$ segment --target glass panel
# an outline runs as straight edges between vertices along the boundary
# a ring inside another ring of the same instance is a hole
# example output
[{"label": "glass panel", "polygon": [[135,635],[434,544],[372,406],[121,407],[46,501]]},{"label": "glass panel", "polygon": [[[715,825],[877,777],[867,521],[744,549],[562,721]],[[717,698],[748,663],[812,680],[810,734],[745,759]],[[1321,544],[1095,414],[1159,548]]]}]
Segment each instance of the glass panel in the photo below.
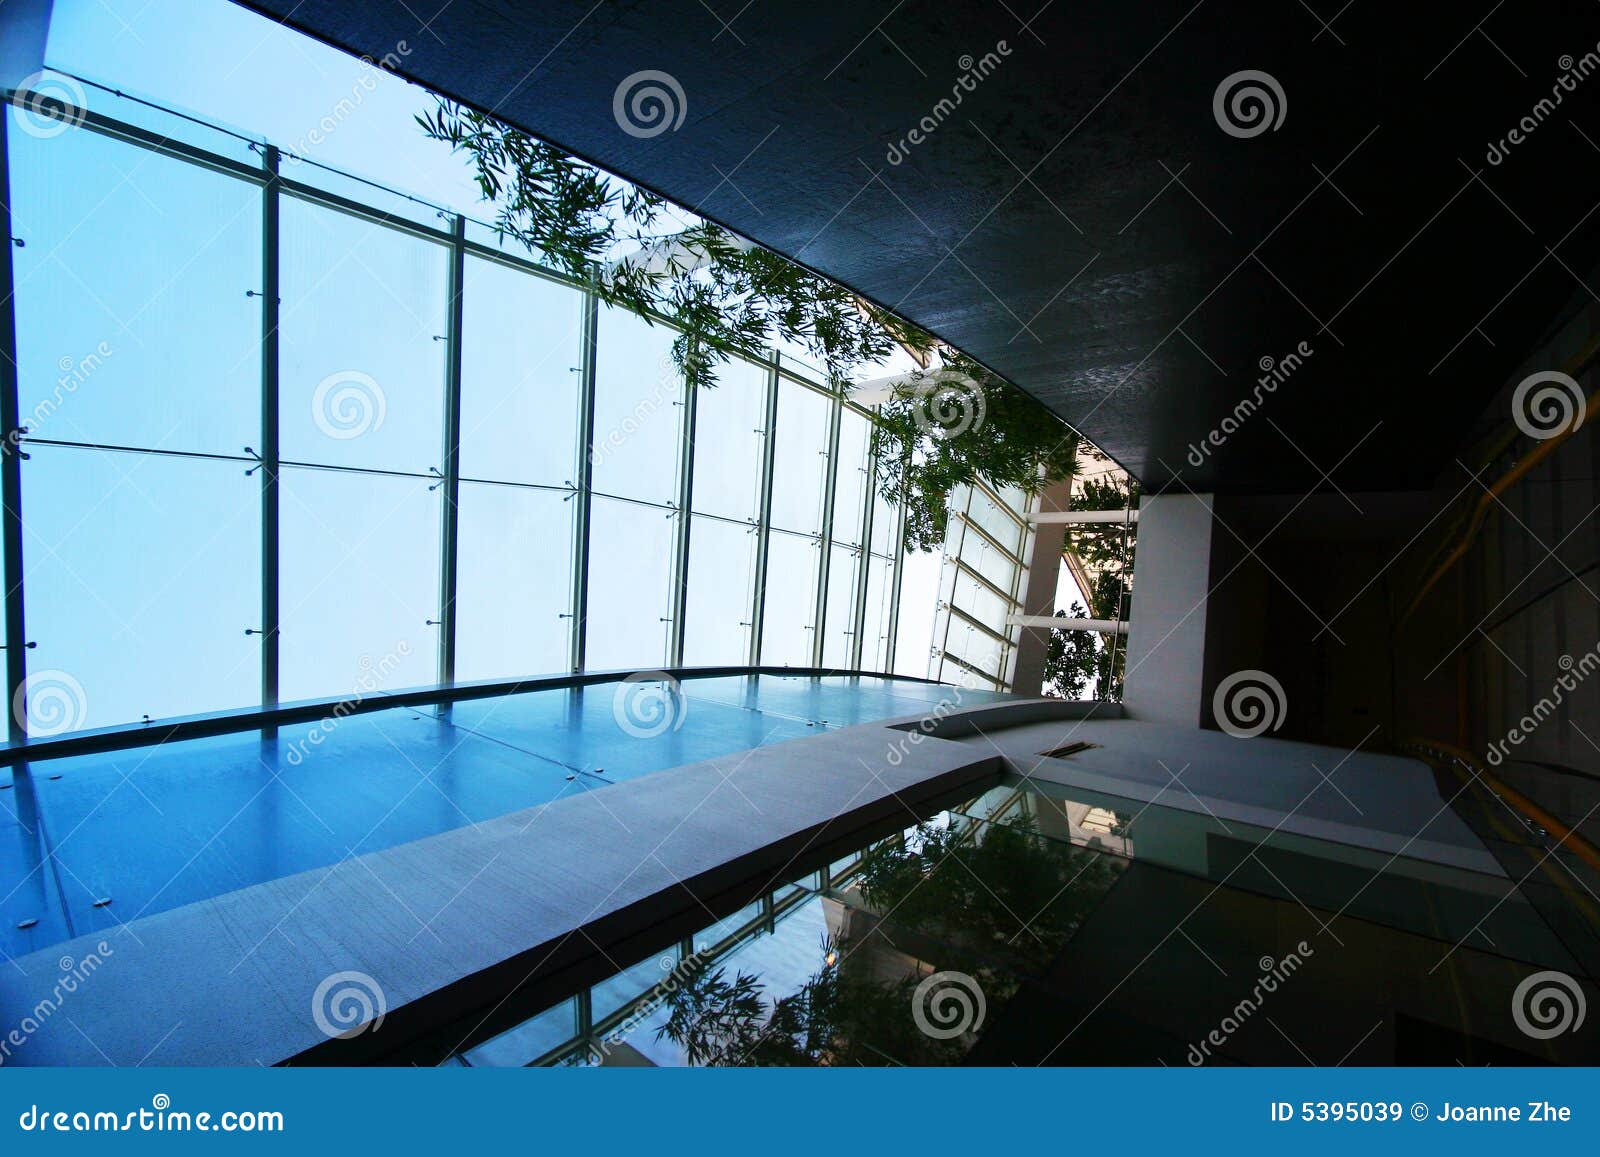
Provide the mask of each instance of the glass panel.
[{"label": "glass panel", "polygon": [[677,516],[659,508],[597,496],[592,500],[585,663],[588,670],[654,669],[666,662],[671,574]]},{"label": "glass panel", "polygon": [[245,295],[261,286],[261,214],[258,188],[82,129],[72,129],[48,140],[11,132],[13,230],[27,245],[14,249],[20,418],[33,435],[50,439],[232,454],[259,443],[261,301]]},{"label": "glass panel", "polygon": [[1009,592],[1014,590],[1019,568],[1014,561],[974,534],[968,534],[965,539],[960,556],[963,562],[1001,589]]},{"label": "glass panel", "polygon": [[583,295],[574,289],[484,258],[466,257],[464,279],[460,464],[463,477],[562,486],[575,479],[580,398]]},{"label": "glass panel", "polygon": [[833,539],[837,542],[860,545],[869,462],[870,426],[869,420],[845,408],[841,414],[833,521]]},{"label": "glass panel", "polygon": [[634,999],[641,996],[672,976],[678,964],[678,955],[675,949],[669,948],[626,969],[591,989],[591,1020],[597,1024]]},{"label": "glass panel", "polygon": [[441,464],[446,344],[447,251],[443,246],[289,196],[281,201],[281,454],[288,460],[423,473]]},{"label": "glass panel", "polygon": [[831,547],[824,629],[823,665],[839,669],[853,669],[853,645],[855,634],[854,615],[857,569],[860,560],[852,548],[838,545]]},{"label": "glass panel", "polygon": [[[897,540],[899,527],[900,507],[889,503],[880,492],[875,490],[873,505],[873,518],[871,530],[871,550],[876,554],[891,557],[897,552],[899,544]],[[874,479],[872,484],[876,487],[878,482]]]},{"label": "glass panel", "polygon": [[863,629],[863,642],[860,669],[875,672],[884,672],[887,668],[892,562],[872,555],[869,560]]},{"label": "glass panel", "polygon": [[963,611],[999,632],[1005,632],[1005,620],[1011,612],[1011,603],[1001,598],[970,575],[958,570],[954,575],[952,602]]},{"label": "glass panel", "polygon": [[971,519],[1010,552],[1016,554],[1020,552],[1023,529],[1010,514],[981,491],[973,490],[968,512]]},{"label": "glass panel", "polygon": [[23,465],[25,577],[29,634],[38,647],[27,653],[30,731],[39,735],[252,705],[260,700],[260,643],[244,631],[259,624],[260,481],[234,462],[35,445]]},{"label": "glass panel", "polygon": [[570,668],[571,596],[573,503],[558,492],[464,481],[459,498],[459,563],[457,601],[457,680],[464,681],[558,673]]},{"label": "glass panel", "polygon": [[437,681],[437,634],[426,621],[439,618],[440,496],[423,480],[288,467],[281,473],[281,696],[284,700],[377,692]]},{"label": "glass panel", "polygon": [[944,650],[989,675],[998,677],[1003,669],[1006,648],[1003,644],[957,618],[952,618],[944,645]]},{"label": "glass panel", "polygon": [[827,475],[827,456],[830,398],[788,379],[780,379],[779,386],[771,525],[808,534],[820,533]]},{"label": "glass panel", "polygon": [[819,540],[774,531],[770,534],[761,660],[762,665],[813,666],[812,646],[820,552]]},{"label": "glass panel", "polygon": [[939,596],[941,564],[939,555],[932,552],[906,551],[902,556],[902,573],[896,636],[894,673],[922,678],[930,676],[930,651],[936,604]]},{"label": "glass panel", "polygon": [[739,520],[753,520],[759,517],[762,454],[764,449],[765,406],[768,371],[764,368],[738,359],[719,369],[717,386],[700,390],[696,402],[695,438],[697,446],[694,467],[692,509]]},{"label": "glass panel", "polygon": [[749,637],[758,536],[754,527],[695,515],[692,521],[687,586],[684,663],[688,665],[741,665],[749,662]]},{"label": "glass panel", "polygon": [[595,409],[592,446],[594,489],[607,494],[666,504],[677,495],[682,384],[669,350],[677,332],[662,324],[653,325],[622,309],[605,308],[600,311],[596,355]]}]

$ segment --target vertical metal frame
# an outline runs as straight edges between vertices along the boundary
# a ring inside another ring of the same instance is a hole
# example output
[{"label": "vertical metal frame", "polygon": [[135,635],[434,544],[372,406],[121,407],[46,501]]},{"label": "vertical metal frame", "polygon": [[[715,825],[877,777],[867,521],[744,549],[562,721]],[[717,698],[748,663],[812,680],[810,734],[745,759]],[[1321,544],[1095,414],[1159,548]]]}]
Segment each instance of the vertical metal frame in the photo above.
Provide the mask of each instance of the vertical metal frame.
[{"label": "vertical metal frame", "polygon": [[573,501],[577,504],[574,514],[571,608],[572,633],[570,639],[571,670],[581,673],[586,663],[586,626],[592,496],[593,454],[598,322],[598,300],[592,291],[584,293],[584,311],[581,340],[581,392],[577,472]]},{"label": "vertical metal frame", "polygon": [[4,609],[7,638],[5,704],[8,717],[7,734],[13,742],[27,739],[25,692],[27,643],[25,618],[20,463],[21,430],[16,326],[14,248],[8,142],[9,110],[0,106],[0,251],[0,373],[0,434],[5,438],[0,447],[0,528],[4,549]]},{"label": "vertical metal frame", "polygon": [[828,459],[823,488],[824,503],[820,539],[818,545],[820,552],[813,632],[812,667],[823,666],[827,595],[829,586],[832,539],[832,526],[835,504],[838,464],[838,452],[842,407],[842,398],[837,391],[830,395],[831,400],[827,450]]},{"label": "vertical metal frame", "polygon": [[[892,506],[896,527],[892,542],[889,616],[887,630],[888,634],[885,661],[885,672],[893,672],[896,666],[900,602],[903,578],[905,523],[905,506],[903,502]],[[926,677],[926,666],[922,675]]]},{"label": "vertical metal frame", "polygon": [[455,682],[457,639],[457,617],[456,610],[459,568],[460,435],[462,386],[465,258],[465,216],[454,215],[449,249],[446,345],[446,387],[443,428],[442,471],[440,599],[438,654],[438,682],[445,687]]},{"label": "vertical metal frame", "polygon": [[765,597],[769,555],[778,408],[778,373],[777,358],[775,354],[768,366],[766,390],[766,411],[764,416],[762,471],[757,531],[758,537],[750,641],[749,665],[759,665],[763,641]]},{"label": "vertical metal frame", "polygon": [[261,611],[260,617],[262,705],[271,709],[279,702],[280,664],[280,333],[280,240],[281,160],[278,148],[268,145],[261,150],[266,178],[262,189],[263,209],[261,392]]},{"label": "vertical metal frame", "polygon": [[684,413],[680,431],[679,476],[677,490],[678,524],[676,528],[673,563],[667,661],[671,666],[681,666],[683,662],[687,605],[687,582],[691,541],[691,514],[692,510],[696,427],[699,387],[689,385],[686,380],[680,380]]}]

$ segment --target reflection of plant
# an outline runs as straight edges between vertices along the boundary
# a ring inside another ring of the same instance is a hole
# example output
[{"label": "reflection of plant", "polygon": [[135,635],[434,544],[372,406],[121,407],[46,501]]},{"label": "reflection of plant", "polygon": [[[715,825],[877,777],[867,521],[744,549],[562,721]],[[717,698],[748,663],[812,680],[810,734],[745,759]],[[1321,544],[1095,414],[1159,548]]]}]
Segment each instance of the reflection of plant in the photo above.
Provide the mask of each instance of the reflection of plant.
[{"label": "reflection of plant", "polygon": [[[670,1015],[655,1035],[674,1041],[693,1065],[746,1066],[876,1065],[893,1062],[924,1065],[956,1062],[966,1047],[962,1041],[934,1041],[918,1031],[911,1013],[911,997],[920,978],[916,973],[893,983],[856,974],[844,961],[825,966],[795,992],[767,1004],[759,978],[739,970],[730,981],[723,967],[700,969],[666,999]],[[833,957],[840,945],[826,941],[826,955]]]},{"label": "reflection of plant", "polygon": [[959,832],[922,823],[906,841],[873,848],[864,861],[858,883],[865,902],[901,925],[958,947],[997,957],[1014,968],[1045,963],[1067,942],[1113,882],[1120,865],[1110,857],[1037,836],[1031,818]]}]

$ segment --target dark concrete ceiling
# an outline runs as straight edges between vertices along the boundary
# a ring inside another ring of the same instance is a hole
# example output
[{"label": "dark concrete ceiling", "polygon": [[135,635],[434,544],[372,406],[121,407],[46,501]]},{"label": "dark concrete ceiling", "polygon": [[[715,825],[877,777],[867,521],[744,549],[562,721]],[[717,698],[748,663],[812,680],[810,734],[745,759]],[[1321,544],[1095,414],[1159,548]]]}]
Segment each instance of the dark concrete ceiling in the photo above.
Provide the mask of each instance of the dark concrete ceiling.
[{"label": "dark concrete ceiling", "polygon": [[[249,0],[250,6],[348,50],[379,59],[405,41],[402,72],[667,195],[896,309],[1033,393],[1150,485],[1243,492],[1313,488],[1407,489],[1427,485],[1449,461],[1467,426],[1563,310],[1599,300],[1585,282],[1600,253],[1600,75],[1560,83],[1600,41],[1600,7],[1591,0],[1385,4],[1375,0],[1231,3],[1222,0],[1042,1],[589,0]],[[649,138],[625,133],[612,113],[619,84],[644,69],[671,74],[685,95],[682,125]],[[1246,138],[1225,133],[1213,108],[1220,82],[1243,69],[1268,73],[1282,89],[1285,115],[1276,128]],[[1256,387],[1263,359],[1280,360],[1304,341],[1312,354],[1218,450],[1191,452]],[[934,107],[987,52],[999,63],[943,114]],[[1528,116],[1535,127],[1495,165],[1486,152]],[[940,122],[921,144],[905,140],[925,116]]]}]

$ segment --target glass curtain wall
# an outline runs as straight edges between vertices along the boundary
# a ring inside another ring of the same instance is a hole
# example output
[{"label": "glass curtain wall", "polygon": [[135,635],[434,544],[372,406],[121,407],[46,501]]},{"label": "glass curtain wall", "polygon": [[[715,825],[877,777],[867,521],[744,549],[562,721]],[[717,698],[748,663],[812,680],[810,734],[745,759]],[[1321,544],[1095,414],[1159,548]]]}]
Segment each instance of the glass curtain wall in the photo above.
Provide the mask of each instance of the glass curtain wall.
[{"label": "glass curtain wall", "polygon": [[671,358],[672,327],[599,304],[589,292],[500,247],[485,227],[216,129],[141,108],[138,129],[98,112],[82,123],[6,133],[18,380],[20,488],[5,504],[20,515],[22,550],[7,591],[26,621],[25,677],[8,688],[14,734],[46,735],[309,698],[364,697],[403,687],[592,670],[747,664],[891,671],[901,514],[875,494],[869,416],[779,358],[730,361],[715,384],[689,395]]},{"label": "glass curtain wall", "polygon": [[929,677],[994,690],[1007,690],[1018,628],[1009,624],[1008,617],[1020,611],[1020,591],[1028,530],[1025,518],[1027,496],[1018,490],[997,491],[979,484],[955,490],[950,497],[950,516],[940,577],[938,609],[935,616]]}]

